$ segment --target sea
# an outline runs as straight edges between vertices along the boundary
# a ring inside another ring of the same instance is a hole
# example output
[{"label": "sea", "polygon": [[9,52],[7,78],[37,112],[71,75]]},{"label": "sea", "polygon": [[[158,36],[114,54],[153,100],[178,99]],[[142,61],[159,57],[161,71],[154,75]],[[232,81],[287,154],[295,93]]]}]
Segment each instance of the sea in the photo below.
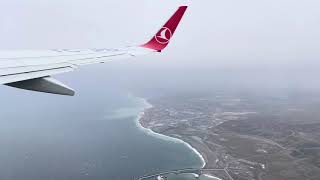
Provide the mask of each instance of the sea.
[{"label": "sea", "polygon": [[[5,90],[1,92],[0,135],[0,180],[7,180],[132,180],[143,175],[185,168],[198,168],[203,166],[203,159],[188,145],[175,139],[159,136],[141,127],[137,121],[144,109],[150,107],[146,100],[131,93],[125,92],[109,91],[100,95],[91,95],[92,92],[82,92],[84,96],[64,97],[25,91],[22,93],[15,89]],[[186,174],[182,175],[170,175],[169,180],[190,180],[195,179],[193,174]],[[18,95],[14,97],[4,93],[11,93]]]}]

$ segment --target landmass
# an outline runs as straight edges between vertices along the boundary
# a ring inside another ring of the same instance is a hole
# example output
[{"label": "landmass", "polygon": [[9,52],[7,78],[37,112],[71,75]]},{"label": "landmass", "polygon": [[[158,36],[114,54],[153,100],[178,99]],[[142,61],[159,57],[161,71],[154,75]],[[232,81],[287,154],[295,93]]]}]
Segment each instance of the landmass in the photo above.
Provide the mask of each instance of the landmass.
[{"label": "landmass", "polygon": [[142,126],[158,133],[183,140],[199,151],[206,163],[202,172],[225,180],[308,180],[318,180],[320,175],[320,94],[308,93],[277,93],[267,94],[214,92],[216,93],[202,94],[169,95],[147,100],[154,106],[145,110],[140,120]]}]

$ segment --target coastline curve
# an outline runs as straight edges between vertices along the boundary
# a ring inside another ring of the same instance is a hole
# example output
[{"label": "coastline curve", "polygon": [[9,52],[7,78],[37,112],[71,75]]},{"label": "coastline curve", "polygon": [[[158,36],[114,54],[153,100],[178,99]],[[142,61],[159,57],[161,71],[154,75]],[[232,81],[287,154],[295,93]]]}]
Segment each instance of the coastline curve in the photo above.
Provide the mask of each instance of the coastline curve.
[{"label": "coastline curve", "polygon": [[188,148],[192,150],[200,159],[202,164],[200,168],[204,168],[206,164],[206,162],[204,158],[200,152],[188,143],[180,139],[173,137],[168,136],[158,133],[154,132],[152,129],[144,127],[141,123],[140,121],[141,119],[144,115],[146,110],[151,108],[154,106],[148,102],[145,98],[138,97],[134,97],[143,105],[143,107],[136,118],[135,121],[136,126],[145,133],[154,137],[159,138],[163,140],[170,141],[176,143],[180,143],[184,145]]}]

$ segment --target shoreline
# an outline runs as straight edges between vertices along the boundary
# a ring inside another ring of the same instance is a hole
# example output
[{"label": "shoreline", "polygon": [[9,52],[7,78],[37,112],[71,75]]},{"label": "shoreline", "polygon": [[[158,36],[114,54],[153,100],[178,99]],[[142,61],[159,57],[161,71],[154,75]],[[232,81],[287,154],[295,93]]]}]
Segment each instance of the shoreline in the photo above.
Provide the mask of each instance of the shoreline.
[{"label": "shoreline", "polygon": [[141,123],[140,121],[141,119],[144,115],[146,110],[151,108],[154,106],[151,104],[144,98],[139,97],[139,98],[142,102],[144,107],[143,108],[139,113],[135,120],[135,123],[139,129],[140,129],[147,134],[164,140],[169,141],[176,143],[181,143],[186,146],[194,152],[200,159],[202,163],[201,168],[204,168],[206,165],[206,161],[202,154],[195,148],[190,144],[189,143],[177,138],[154,132],[152,129],[144,127]]}]

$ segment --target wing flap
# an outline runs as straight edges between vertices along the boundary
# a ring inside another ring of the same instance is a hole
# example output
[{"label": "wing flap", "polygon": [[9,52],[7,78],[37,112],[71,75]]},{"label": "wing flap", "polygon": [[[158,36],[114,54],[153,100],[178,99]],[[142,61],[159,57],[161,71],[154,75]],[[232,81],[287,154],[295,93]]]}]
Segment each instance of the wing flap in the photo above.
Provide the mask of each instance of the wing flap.
[{"label": "wing flap", "polygon": [[7,76],[24,73],[39,71],[44,70],[48,70],[57,68],[61,68],[68,67],[75,68],[77,67],[69,63],[58,63],[56,64],[43,65],[27,66],[22,66],[7,68],[0,68],[0,77],[3,76]]},{"label": "wing flap", "polygon": [[38,78],[45,77],[58,74],[69,72],[74,70],[74,68],[70,67],[53,67],[55,68],[30,72],[26,72],[15,74],[0,76],[0,84],[6,84],[14,82],[18,82],[27,80],[32,79]]}]

